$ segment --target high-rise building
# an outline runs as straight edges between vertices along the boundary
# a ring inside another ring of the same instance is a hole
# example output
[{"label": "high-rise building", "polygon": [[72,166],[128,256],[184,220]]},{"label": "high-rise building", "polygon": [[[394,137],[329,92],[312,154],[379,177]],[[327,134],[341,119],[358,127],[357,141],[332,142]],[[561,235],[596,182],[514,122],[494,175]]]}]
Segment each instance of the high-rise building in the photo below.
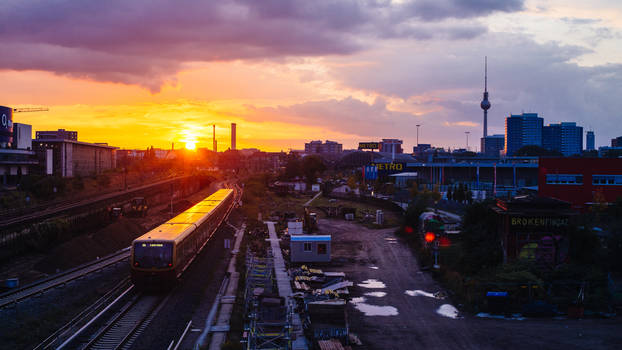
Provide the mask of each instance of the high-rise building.
[{"label": "high-rise building", "polygon": [[586,150],[589,151],[595,150],[595,136],[593,131],[587,131],[586,136]]},{"label": "high-rise building", "polygon": [[488,136],[481,138],[481,153],[488,157],[499,157],[500,153],[504,148],[505,140],[505,135],[501,134],[496,134],[494,135]]},{"label": "high-rise building", "polygon": [[577,154],[580,154],[583,148],[583,127],[577,126],[575,122],[563,122],[558,124],[550,124],[542,128],[542,147],[553,151],[557,151],[561,153],[565,156],[569,156]]},{"label": "high-rise building", "polygon": [[520,115],[511,115],[505,119],[505,147],[506,155],[511,156],[523,146],[531,145],[542,146],[542,136],[543,118],[539,117],[537,113],[523,113]]},{"label": "high-rise building", "polygon": [[231,123],[231,150],[236,150],[236,123]]},{"label": "high-rise building", "polygon": [[620,137],[614,138],[611,141],[611,147],[622,147],[622,136],[618,136]]},{"label": "high-rise building", "polygon": [[382,152],[399,154],[404,152],[403,151],[402,147],[403,141],[398,139],[382,139],[382,142],[380,142],[380,151]]},{"label": "high-rise building", "polygon": [[338,142],[326,140],[325,144],[320,140],[312,141],[308,143],[305,143],[305,153],[342,153],[342,144],[338,143]]}]

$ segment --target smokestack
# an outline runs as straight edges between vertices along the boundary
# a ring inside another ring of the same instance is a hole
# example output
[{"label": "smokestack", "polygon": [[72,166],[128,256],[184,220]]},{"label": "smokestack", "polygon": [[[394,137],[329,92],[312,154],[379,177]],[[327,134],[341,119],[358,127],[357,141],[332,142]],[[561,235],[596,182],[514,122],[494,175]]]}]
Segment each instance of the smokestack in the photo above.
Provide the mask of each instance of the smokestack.
[{"label": "smokestack", "polygon": [[213,126],[213,151],[216,152],[217,152],[217,143],[215,135],[215,123]]},{"label": "smokestack", "polygon": [[236,123],[231,123],[231,150],[236,150]]}]

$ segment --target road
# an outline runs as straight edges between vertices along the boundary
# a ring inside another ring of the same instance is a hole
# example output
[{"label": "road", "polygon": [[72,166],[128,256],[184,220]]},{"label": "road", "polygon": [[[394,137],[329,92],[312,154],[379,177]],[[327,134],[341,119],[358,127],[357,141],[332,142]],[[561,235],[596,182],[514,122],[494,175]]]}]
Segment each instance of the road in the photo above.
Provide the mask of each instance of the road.
[{"label": "road", "polygon": [[[559,349],[617,349],[622,343],[621,327],[622,323],[619,319],[607,320],[560,320],[544,319],[508,320],[486,319],[468,315],[461,315],[457,318],[452,318],[454,309],[451,300],[435,298],[433,294],[442,289],[428,273],[420,270],[418,263],[410,248],[393,233],[396,229],[368,229],[355,223],[338,220],[321,219],[319,227],[321,233],[332,234],[333,240],[331,250],[333,264],[323,269],[330,271],[343,271],[355,284],[351,291],[354,301],[348,309],[351,331],[359,336],[363,343],[362,349],[515,349],[536,348]],[[446,317],[438,313],[443,310],[448,312]],[[370,314],[384,314],[388,316],[377,316],[365,315]]]}]

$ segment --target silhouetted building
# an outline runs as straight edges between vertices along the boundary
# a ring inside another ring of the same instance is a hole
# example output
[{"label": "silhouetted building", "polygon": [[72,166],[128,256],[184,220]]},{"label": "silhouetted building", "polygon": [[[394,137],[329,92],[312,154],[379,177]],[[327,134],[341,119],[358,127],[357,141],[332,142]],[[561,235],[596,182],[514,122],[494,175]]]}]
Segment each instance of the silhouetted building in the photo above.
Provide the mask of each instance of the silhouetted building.
[{"label": "silhouetted building", "polygon": [[338,142],[326,140],[325,144],[320,140],[312,141],[308,143],[305,143],[305,153],[342,153],[342,144],[338,143]]},{"label": "silhouetted building", "polygon": [[68,131],[64,129],[59,129],[56,131],[36,131],[36,139],[51,139],[70,140],[77,141],[77,131]]},{"label": "silhouetted building", "polygon": [[552,198],[529,196],[521,196],[506,200],[497,200],[497,204],[491,208],[497,215],[498,230],[501,240],[500,245],[503,250],[503,262],[506,263],[518,260],[534,263],[537,267],[549,269],[568,260],[567,247],[569,243],[568,228],[573,218],[577,216],[576,212],[571,210],[570,203]]},{"label": "silhouetted building", "polygon": [[506,118],[505,127],[505,151],[507,156],[511,156],[523,146],[531,145],[542,146],[542,136],[543,118],[538,117],[538,113],[523,113],[520,115],[511,115]]},{"label": "silhouetted building", "polygon": [[419,156],[428,150],[431,149],[431,144],[418,144],[417,146],[413,146],[413,153],[416,155],[414,156]]},{"label": "silhouetted building", "polygon": [[589,151],[595,150],[595,136],[593,131],[587,131],[586,136],[586,150]]},{"label": "silhouetted building", "polygon": [[501,134],[496,134],[494,135],[488,136],[481,138],[481,153],[488,157],[499,157],[500,153],[504,148],[505,140],[505,135]]},{"label": "silhouetted building", "polygon": [[116,151],[117,147],[108,146],[107,144],[93,143],[89,143],[66,139],[49,138],[51,139],[39,138],[33,141],[33,148],[39,159],[39,164],[43,165],[42,173],[48,175],[54,175],[64,177],[83,176],[87,176],[99,174],[106,170],[116,168]]},{"label": "silhouetted building", "polygon": [[231,123],[231,150],[236,150],[236,123]]},{"label": "silhouetted building", "polygon": [[558,124],[550,124],[542,128],[542,147],[549,150],[560,152],[565,156],[569,156],[581,153],[583,142],[583,127],[576,126],[576,122],[563,122]]},{"label": "silhouetted building", "polygon": [[380,151],[382,152],[399,154],[404,152],[403,151],[402,147],[403,141],[398,139],[382,139],[382,142],[380,142]]},{"label": "silhouetted building", "polygon": [[622,136],[620,136],[611,140],[611,147],[622,147]]}]

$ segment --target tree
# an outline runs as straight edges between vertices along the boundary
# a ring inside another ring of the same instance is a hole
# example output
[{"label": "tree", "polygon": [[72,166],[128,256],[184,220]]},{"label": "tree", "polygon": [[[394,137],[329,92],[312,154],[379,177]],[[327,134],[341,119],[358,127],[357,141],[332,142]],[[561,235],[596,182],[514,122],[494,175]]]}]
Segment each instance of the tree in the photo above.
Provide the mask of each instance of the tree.
[{"label": "tree", "polygon": [[230,150],[230,149],[220,154],[219,160],[219,167],[222,169],[226,169],[235,170],[239,169],[241,160],[240,153],[236,150]]},{"label": "tree", "polygon": [[535,145],[528,145],[522,147],[514,153],[515,156],[538,156],[559,157],[563,157],[563,154],[560,152],[552,150],[548,150],[542,147]]},{"label": "tree", "polygon": [[314,155],[310,155],[303,158],[302,163],[302,172],[304,175],[308,184],[313,184],[316,180],[319,175],[327,169],[323,161],[320,157]]},{"label": "tree", "polygon": [[498,266],[502,261],[503,254],[501,249],[500,238],[497,225],[497,218],[495,214],[490,208],[490,202],[477,202],[467,207],[462,224],[462,230],[463,248],[460,266],[465,270],[471,272],[477,271],[484,268]]},{"label": "tree", "polygon": [[290,180],[302,176],[302,164],[299,157],[295,154],[290,154],[288,157],[284,173],[283,175],[284,179]]}]

